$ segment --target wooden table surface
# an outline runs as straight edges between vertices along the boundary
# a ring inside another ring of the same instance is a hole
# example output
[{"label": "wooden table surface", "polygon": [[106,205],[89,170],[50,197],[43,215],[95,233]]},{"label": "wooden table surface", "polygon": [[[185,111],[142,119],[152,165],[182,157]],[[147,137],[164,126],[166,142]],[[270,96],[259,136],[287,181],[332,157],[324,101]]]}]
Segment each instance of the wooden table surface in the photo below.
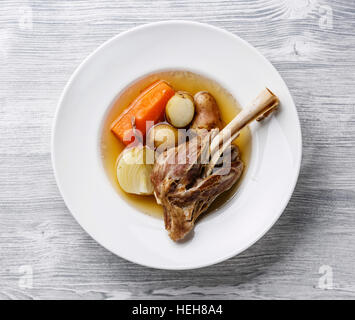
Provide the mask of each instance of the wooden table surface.
[{"label": "wooden table surface", "polygon": [[[314,0],[210,1],[84,0],[78,1],[2,0],[0,7],[0,299],[127,299],[142,298],[223,299],[300,298],[355,299],[355,31],[355,0],[318,1]],[[168,19],[184,19],[209,23],[239,35],[260,50],[275,66],[286,82],[296,103],[302,127],[303,141],[303,160],[298,184],[287,209],[273,228],[256,244],[239,256],[214,266],[192,271],[164,271],[149,269],[126,261],[105,250],[83,231],[68,211],[57,188],[52,169],[50,150],[51,127],[58,99],[71,74],[82,60],[102,43],[121,32],[138,25]]]}]

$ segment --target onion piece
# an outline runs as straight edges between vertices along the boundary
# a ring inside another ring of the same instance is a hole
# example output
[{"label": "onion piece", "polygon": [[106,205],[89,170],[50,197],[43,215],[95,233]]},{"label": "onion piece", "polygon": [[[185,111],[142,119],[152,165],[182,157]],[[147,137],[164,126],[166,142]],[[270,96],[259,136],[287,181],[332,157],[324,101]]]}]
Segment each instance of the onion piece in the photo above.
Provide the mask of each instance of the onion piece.
[{"label": "onion piece", "polygon": [[153,168],[154,162],[154,151],[146,147],[141,146],[137,146],[125,150],[122,152],[117,161],[117,167],[116,171],[119,184],[124,191],[128,193],[142,195],[152,195],[154,190],[150,178],[150,174]]}]

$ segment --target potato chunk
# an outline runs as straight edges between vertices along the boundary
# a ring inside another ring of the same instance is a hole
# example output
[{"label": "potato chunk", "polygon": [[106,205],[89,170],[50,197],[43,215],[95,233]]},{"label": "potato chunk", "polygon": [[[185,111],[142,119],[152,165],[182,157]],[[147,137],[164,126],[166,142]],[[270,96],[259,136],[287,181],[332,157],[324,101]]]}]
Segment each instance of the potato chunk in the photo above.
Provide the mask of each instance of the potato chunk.
[{"label": "potato chunk", "polygon": [[183,128],[189,125],[193,119],[195,112],[194,102],[193,98],[189,93],[181,91],[177,91],[173,97],[171,97],[166,106],[166,117],[168,122],[172,125],[177,128]]},{"label": "potato chunk", "polygon": [[214,128],[222,129],[222,123],[219,108],[217,103],[214,97],[208,92],[204,91],[199,91],[201,92],[196,93],[194,97],[195,106],[196,110],[196,114],[193,122],[190,128],[197,129],[205,129],[210,130]]},{"label": "potato chunk", "polygon": [[174,127],[169,124],[165,123],[161,123],[154,126],[149,130],[147,138],[147,144],[151,147],[157,148],[159,147],[163,147],[166,149],[176,146],[178,142],[178,130]]}]

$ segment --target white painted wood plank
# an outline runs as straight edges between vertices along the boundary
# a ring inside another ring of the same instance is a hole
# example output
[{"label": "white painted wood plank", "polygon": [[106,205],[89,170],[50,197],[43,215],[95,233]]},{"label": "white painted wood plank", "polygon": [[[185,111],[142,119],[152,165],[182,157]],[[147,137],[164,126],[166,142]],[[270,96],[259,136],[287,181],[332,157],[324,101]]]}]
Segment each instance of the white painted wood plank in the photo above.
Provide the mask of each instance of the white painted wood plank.
[{"label": "white painted wood plank", "polygon": [[[355,73],[355,2],[346,0],[326,1],[278,1],[274,0],[206,1],[179,0],[175,1],[120,0],[68,1],[2,0],[0,10],[0,299],[57,299],[172,298],[194,299],[301,298],[355,298],[355,168],[355,93],[354,89]],[[218,265],[194,271],[182,272],[151,270],[125,261],[108,252],[92,240],[76,223],[66,208],[55,184],[50,161],[50,138],[52,121],[59,96],[68,78],[80,62],[99,45],[118,33],[140,24],[167,19],[185,19],[210,23],[237,34],[258,48],[275,66],[284,78],[296,102],[303,130],[304,154],[300,178],[293,197],[281,219],[263,239],[241,255]],[[334,290],[318,289],[319,269],[323,264],[332,267],[334,278]],[[27,288],[23,273],[31,270],[21,266],[30,266],[33,270],[33,288]],[[324,18],[327,10],[331,13],[332,27]]]}]

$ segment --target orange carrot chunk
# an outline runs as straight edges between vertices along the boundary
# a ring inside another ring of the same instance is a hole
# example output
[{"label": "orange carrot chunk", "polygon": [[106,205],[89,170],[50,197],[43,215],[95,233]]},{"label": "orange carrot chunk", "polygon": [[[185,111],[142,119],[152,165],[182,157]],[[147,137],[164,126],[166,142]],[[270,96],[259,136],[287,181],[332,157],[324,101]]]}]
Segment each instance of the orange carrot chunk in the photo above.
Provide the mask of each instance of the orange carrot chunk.
[{"label": "orange carrot chunk", "polygon": [[136,129],[140,131],[143,136],[146,134],[146,122],[151,120],[155,124],[163,120],[164,118],[165,107],[168,101],[175,93],[174,89],[166,82],[162,80],[159,80],[151,85],[143,91],[111,125],[111,130],[126,146],[135,140],[132,129],[132,119],[134,118]]}]

